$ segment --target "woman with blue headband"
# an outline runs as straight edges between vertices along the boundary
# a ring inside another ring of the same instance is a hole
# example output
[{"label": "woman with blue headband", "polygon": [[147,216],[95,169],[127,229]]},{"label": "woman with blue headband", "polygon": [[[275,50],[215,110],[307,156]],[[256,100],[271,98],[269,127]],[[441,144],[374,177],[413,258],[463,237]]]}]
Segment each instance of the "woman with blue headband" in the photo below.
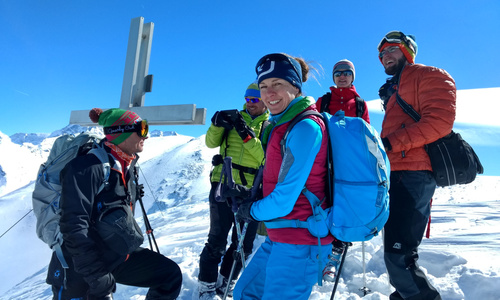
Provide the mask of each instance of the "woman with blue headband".
[{"label": "woman with blue headband", "polygon": [[[270,221],[278,218],[293,220],[299,219],[304,221],[312,215],[311,205],[302,191],[304,187],[321,199],[325,198],[327,169],[327,137],[325,125],[319,117],[309,116],[297,123],[290,132],[287,138],[283,154],[280,143],[291,121],[302,112],[308,110],[316,110],[315,100],[311,97],[302,94],[302,83],[308,79],[309,67],[302,58],[294,58],[286,54],[276,53],[263,56],[256,65],[257,79],[262,99],[271,113],[270,120],[271,124],[265,130],[262,141],[266,154],[266,160],[263,177],[263,198],[254,202],[245,203],[240,206],[237,216],[244,220]],[[325,267],[334,237],[329,235],[321,239],[321,247],[318,247],[318,238],[314,236],[305,228],[271,228],[267,226],[268,236],[244,271],[236,285],[233,295],[234,299],[309,299],[312,288],[318,279],[318,266]],[[272,221],[265,224],[270,226]]]}]

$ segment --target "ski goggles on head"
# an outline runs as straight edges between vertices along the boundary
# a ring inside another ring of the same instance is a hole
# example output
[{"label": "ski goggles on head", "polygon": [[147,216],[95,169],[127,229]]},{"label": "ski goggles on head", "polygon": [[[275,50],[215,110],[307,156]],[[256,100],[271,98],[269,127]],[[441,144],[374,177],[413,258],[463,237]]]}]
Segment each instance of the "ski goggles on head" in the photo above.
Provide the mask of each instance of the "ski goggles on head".
[{"label": "ski goggles on head", "polygon": [[139,121],[138,121],[134,124],[129,124],[113,126],[104,127],[103,130],[106,135],[110,135],[119,133],[136,132],[139,136],[143,138],[147,137],[149,129],[149,126],[147,120],[143,119]]},{"label": "ski goggles on head", "polygon": [[347,76],[345,77],[350,76],[354,75],[352,74],[354,73],[350,70],[347,70],[343,71],[337,71],[333,73],[333,76],[336,77],[340,77],[342,75]]},{"label": "ski goggles on head", "polygon": [[250,103],[258,103],[260,100],[261,102],[260,98],[252,97],[245,97],[246,102],[248,103],[252,102]]},{"label": "ski goggles on head", "polygon": [[392,31],[388,33],[384,36],[384,37],[380,42],[377,48],[379,52],[383,49],[384,45],[387,44],[397,44],[404,43],[407,45],[411,45],[411,43],[407,38],[405,34],[399,31]]}]

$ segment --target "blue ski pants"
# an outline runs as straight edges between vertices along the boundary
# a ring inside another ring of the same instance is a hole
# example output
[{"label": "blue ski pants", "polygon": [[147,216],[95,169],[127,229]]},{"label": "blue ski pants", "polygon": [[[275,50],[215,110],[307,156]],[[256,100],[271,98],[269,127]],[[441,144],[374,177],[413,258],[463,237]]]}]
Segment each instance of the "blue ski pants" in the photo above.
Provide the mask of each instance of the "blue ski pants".
[{"label": "blue ski pants", "polygon": [[318,245],[296,245],[283,243],[273,242],[267,237],[265,241],[257,251],[237,282],[233,294],[234,300],[246,299],[291,299],[298,300],[302,299],[307,300],[309,297],[313,286],[318,280],[318,272],[322,271],[327,262],[329,253],[331,253],[331,244],[321,246],[321,257],[319,266],[319,249]]}]

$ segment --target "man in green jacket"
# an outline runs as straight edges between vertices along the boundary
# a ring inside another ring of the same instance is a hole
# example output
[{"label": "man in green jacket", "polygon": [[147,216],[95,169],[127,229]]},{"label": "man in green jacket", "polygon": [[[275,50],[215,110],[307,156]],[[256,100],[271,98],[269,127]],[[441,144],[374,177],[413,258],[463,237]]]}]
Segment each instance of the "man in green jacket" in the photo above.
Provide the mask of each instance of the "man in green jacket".
[{"label": "man in green jacket", "polygon": [[[228,284],[230,285],[230,296],[236,279],[240,273],[242,266],[241,262],[236,264],[231,282],[227,282],[234,259],[234,253],[237,247],[237,233],[235,228],[236,224],[230,204],[231,199],[229,198],[222,202],[216,201],[215,192],[220,181],[223,161],[226,156],[232,158],[233,178],[236,184],[251,188],[258,169],[264,162],[264,154],[259,137],[269,116],[266,106],[261,100],[258,86],[253,82],[247,89],[244,96],[246,101],[241,111],[217,111],[211,119],[212,123],[206,134],[206,145],[210,148],[220,147],[220,154],[214,156],[213,162],[214,168],[211,174],[211,189],[209,197],[210,209],[210,229],[207,242],[200,256],[199,273],[199,299],[211,300],[223,295]],[[258,226],[258,222],[250,222],[244,239],[243,250],[246,258],[252,253],[253,244]],[[233,227],[230,247],[226,250],[228,232]],[[220,272],[218,272],[218,265],[221,260],[223,256]]]}]

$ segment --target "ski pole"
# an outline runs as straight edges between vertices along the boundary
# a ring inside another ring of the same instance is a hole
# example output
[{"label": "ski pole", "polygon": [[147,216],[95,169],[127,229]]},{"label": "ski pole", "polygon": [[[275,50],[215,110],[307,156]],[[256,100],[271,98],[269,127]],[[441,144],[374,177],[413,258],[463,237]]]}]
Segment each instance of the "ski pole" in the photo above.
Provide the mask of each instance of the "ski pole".
[{"label": "ski pole", "polygon": [[[234,259],[231,270],[228,280],[228,284],[224,293],[222,300],[226,299],[228,295],[230,287],[230,283],[234,276],[234,271],[239,259],[241,259],[242,265],[242,270],[244,270],[246,265],[245,257],[244,252],[244,241],[248,225],[248,222],[245,221],[241,230],[239,226],[239,221],[237,218],[238,204],[235,198],[232,196],[232,208],[234,215],[235,226],[237,231],[238,242],[237,247],[234,253],[239,253],[239,258]],[[263,172],[263,168],[261,165],[254,179],[252,187],[250,193],[250,197],[247,201],[255,201],[262,181]],[[225,157],[224,162],[223,169],[230,171],[226,175],[224,184],[230,185],[230,189],[234,187],[235,183],[232,176],[232,170],[231,157]]]},{"label": "ski pole", "polygon": [[[244,251],[242,251],[242,247],[248,224],[249,223],[245,222],[242,229],[240,228],[239,223],[236,216],[238,209],[238,204],[235,197],[231,197],[231,205],[234,217],[234,225],[236,229],[238,242],[237,247],[234,253],[239,253],[239,257],[242,263],[242,268],[244,271],[245,265]],[[223,185],[228,187],[230,189],[234,189],[235,183],[232,174],[232,158],[226,156],[224,159],[223,165],[221,173],[221,183],[223,174],[225,174],[223,184],[224,185],[220,184],[221,190]],[[229,292],[231,282],[234,275],[234,271],[239,260],[233,257],[233,262],[225,291],[222,299],[225,300]],[[220,198],[222,198],[222,192],[223,191],[219,190]]]},{"label": "ski pole", "polygon": [[[233,278],[235,269],[239,259],[240,259],[241,259],[242,265],[242,270],[246,269],[245,268],[245,264],[246,264],[244,255],[243,246],[244,240],[246,233],[248,225],[248,222],[245,222],[241,231],[241,236],[239,233],[238,236],[238,241],[237,248],[234,253],[239,253],[239,258],[235,258],[233,262],[225,291],[222,300],[226,299],[228,295],[230,287],[230,284]],[[235,215],[235,219],[236,223],[238,223],[238,221],[236,221],[236,212]],[[235,224],[238,229],[238,224],[236,224]]]},{"label": "ski pole", "polygon": [[362,245],[362,256],[363,274],[363,287],[359,289],[359,290],[363,292],[363,296],[365,296],[372,291],[366,286],[366,277],[365,258],[365,243],[363,240]]},{"label": "ski pole", "polygon": [[346,256],[348,247],[350,246],[350,243],[346,243],[345,248],[343,253],[338,271],[336,275],[336,277],[330,300],[333,300],[338,284],[340,277],[341,271],[343,267],[343,265],[345,261]]},{"label": "ski pole", "polygon": [[[232,200],[233,206],[233,210],[235,225],[237,232],[238,243],[236,251],[236,253],[240,252],[240,256],[242,263],[242,268],[244,271],[246,263],[245,261],[244,250],[242,246],[243,244],[248,225],[248,222],[244,222],[243,228],[240,229],[239,222],[236,217],[237,213],[238,207],[234,198]],[[236,262],[236,259],[233,263],[233,266]]]},{"label": "ski pole", "polygon": [[146,213],[142,199],[142,197],[141,196],[138,200],[140,204],[143,216],[146,229],[146,234],[147,234],[151,250],[154,251],[152,243],[152,239],[156,247],[156,251],[159,253],[160,253],[159,248],[157,244],[156,240],[154,237],[153,229],[152,228]]}]

